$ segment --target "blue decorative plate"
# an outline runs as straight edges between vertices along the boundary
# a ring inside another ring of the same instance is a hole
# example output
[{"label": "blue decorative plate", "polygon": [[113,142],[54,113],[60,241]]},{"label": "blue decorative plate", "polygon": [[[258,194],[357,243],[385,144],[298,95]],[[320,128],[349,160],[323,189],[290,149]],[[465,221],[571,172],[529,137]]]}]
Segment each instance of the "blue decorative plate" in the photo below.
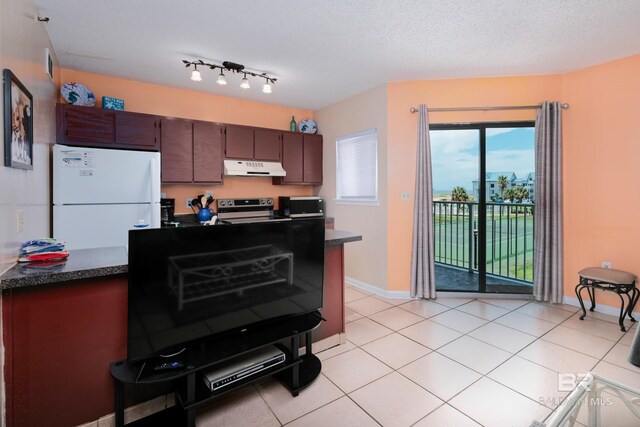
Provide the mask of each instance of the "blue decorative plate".
[{"label": "blue decorative plate", "polygon": [[313,120],[309,119],[304,119],[299,122],[298,128],[300,132],[304,133],[315,134],[317,131],[317,126],[315,122]]},{"label": "blue decorative plate", "polygon": [[67,102],[73,105],[84,106],[93,106],[96,104],[96,100],[95,96],[88,88],[83,85],[79,83],[73,82],[69,82],[62,85],[61,90],[62,95]]}]

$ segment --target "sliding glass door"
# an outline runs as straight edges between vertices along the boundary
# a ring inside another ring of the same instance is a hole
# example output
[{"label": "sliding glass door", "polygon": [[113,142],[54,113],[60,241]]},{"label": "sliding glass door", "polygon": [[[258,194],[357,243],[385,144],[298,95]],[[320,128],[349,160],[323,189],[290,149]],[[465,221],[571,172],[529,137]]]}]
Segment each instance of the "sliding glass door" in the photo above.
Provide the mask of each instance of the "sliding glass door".
[{"label": "sliding glass door", "polygon": [[433,176],[433,194],[436,276],[437,291],[508,293],[531,293],[533,276],[533,220],[535,179],[534,122],[498,123],[431,125],[430,129]]}]

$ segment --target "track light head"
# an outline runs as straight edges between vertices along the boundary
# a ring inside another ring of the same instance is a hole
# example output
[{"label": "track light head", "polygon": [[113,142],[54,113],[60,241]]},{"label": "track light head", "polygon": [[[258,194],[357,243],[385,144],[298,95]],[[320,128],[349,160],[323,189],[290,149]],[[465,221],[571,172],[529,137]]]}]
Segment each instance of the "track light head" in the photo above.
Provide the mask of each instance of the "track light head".
[{"label": "track light head", "polygon": [[222,68],[216,82],[217,84],[222,85],[226,85],[227,83],[226,78],[222,70]]},{"label": "track light head", "polygon": [[263,86],[263,93],[267,93],[268,94],[272,93],[272,87],[270,83],[268,78]]},{"label": "track light head", "polygon": [[196,81],[202,81],[202,77],[201,76],[200,71],[197,70],[197,67],[195,67],[191,75],[191,80]]},{"label": "track light head", "polygon": [[248,78],[247,80],[246,74],[245,74],[242,80],[240,87],[244,89],[248,89],[250,88],[250,84]]}]

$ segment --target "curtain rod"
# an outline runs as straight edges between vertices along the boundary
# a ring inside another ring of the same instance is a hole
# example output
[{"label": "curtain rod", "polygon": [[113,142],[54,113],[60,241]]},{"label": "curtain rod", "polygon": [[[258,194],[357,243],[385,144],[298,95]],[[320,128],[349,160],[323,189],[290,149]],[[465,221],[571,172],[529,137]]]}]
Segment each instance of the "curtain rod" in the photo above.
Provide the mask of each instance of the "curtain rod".
[{"label": "curtain rod", "polygon": [[[541,103],[537,105],[517,106],[495,106],[473,107],[455,107],[433,108],[427,108],[427,111],[432,112],[462,111],[478,111],[501,110],[514,110],[533,109],[537,109],[541,107]],[[570,104],[564,103],[560,105],[562,109],[568,109]],[[418,112],[418,108],[412,107],[408,110],[412,113]]]}]

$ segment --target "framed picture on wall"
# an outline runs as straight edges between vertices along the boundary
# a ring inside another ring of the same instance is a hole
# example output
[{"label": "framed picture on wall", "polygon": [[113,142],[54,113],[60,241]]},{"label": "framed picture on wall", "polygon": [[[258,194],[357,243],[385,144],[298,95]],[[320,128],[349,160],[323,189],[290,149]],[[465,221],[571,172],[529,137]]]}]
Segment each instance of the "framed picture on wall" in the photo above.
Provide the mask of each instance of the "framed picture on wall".
[{"label": "framed picture on wall", "polygon": [[3,69],[4,93],[4,124],[5,130],[4,134],[5,142],[5,166],[23,169],[33,169],[33,99],[31,94],[26,88],[9,69]]}]

